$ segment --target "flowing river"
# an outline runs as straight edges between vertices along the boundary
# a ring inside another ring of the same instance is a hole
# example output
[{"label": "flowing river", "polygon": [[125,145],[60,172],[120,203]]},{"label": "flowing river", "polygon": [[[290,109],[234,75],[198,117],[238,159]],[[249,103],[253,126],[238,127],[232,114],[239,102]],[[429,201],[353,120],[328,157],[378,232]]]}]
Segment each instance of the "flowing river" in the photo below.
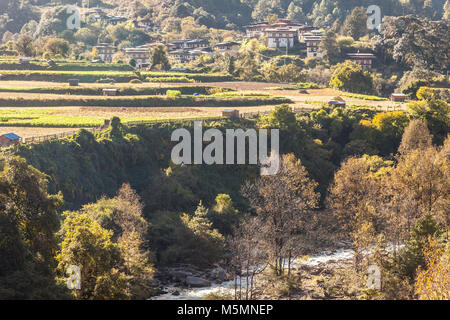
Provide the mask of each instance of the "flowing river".
[{"label": "flowing river", "polygon": [[[211,286],[199,288],[184,288],[173,286],[168,286],[164,288],[165,294],[159,295],[151,298],[151,300],[202,300],[209,294],[218,292],[222,293],[228,291],[233,292],[234,284],[234,280],[218,283],[212,283]],[[307,259],[302,261],[294,262],[292,267],[297,267],[301,265],[305,265],[314,267],[321,264],[325,264],[331,261],[335,261],[335,262],[352,259],[353,255],[353,251],[350,249],[341,249],[334,251],[325,251],[320,254],[311,256]],[[180,294],[178,295],[173,295],[174,291]]]}]

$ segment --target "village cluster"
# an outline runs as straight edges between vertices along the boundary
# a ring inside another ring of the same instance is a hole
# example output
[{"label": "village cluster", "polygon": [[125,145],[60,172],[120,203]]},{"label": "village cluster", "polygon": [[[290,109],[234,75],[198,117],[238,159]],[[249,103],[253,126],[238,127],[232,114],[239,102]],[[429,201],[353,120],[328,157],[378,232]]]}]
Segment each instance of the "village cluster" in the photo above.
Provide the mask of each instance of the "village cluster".
[{"label": "village cluster", "polygon": [[[256,38],[265,40],[266,47],[281,50],[287,54],[292,53],[291,49],[296,50],[299,44],[304,43],[299,52],[311,58],[322,59],[322,54],[319,50],[319,46],[325,31],[309,25],[293,21],[289,19],[280,19],[275,23],[270,23],[266,21],[256,23],[245,26],[246,32],[246,39]],[[235,41],[228,41],[211,45],[207,39],[185,39],[183,40],[175,40],[167,43],[161,42],[154,42],[131,48],[124,48],[123,51],[130,59],[135,59],[137,68],[144,68],[149,66],[150,50],[155,47],[161,45],[165,46],[170,57],[177,63],[187,63],[195,60],[202,55],[208,55],[212,58],[215,52],[222,54],[228,54],[235,57],[239,54],[240,43]],[[84,14],[89,15],[94,19],[99,20],[103,20],[108,24],[114,25],[128,21],[125,17],[108,16],[106,12],[99,8],[90,10]],[[364,70],[371,70],[375,54],[355,52],[347,55],[348,59],[360,64]],[[106,43],[101,43],[96,46],[99,56],[103,62],[112,62],[113,56],[118,50],[114,45]],[[137,27],[149,30],[151,22],[140,19],[134,22]]]}]

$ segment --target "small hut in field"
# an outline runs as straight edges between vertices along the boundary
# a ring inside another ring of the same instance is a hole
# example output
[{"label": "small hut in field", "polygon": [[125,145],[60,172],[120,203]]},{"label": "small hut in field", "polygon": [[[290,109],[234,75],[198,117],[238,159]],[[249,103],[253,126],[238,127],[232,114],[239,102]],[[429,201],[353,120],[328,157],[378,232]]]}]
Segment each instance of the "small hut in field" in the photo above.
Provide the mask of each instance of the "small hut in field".
[{"label": "small hut in field", "polygon": [[19,144],[20,142],[21,137],[17,135],[14,133],[7,133],[0,136],[0,146],[2,147],[6,147],[15,144]]},{"label": "small hut in field", "polygon": [[404,102],[406,100],[407,96],[406,94],[400,93],[394,93],[392,94],[391,95],[391,101],[398,102]]},{"label": "small hut in field", "polygon": [[239,118],[239,110],[235,109],[226,109],[222,110],[222,115],[223,117],[234,118]]}]

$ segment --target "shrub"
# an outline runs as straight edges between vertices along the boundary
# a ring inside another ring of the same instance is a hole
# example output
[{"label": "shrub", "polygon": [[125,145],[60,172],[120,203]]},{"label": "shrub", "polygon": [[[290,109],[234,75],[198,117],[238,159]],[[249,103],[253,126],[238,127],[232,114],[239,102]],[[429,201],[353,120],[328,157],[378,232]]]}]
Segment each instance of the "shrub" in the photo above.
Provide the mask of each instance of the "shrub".
[{"label": "shrub", "polygon": [[420,100],[430,100],[434,98],[434,91],[432,88],[421,86],[423,87],[420,87],[416,94],[417,98]]},{"label": "shrub", "polygon": [[180,97],[182,95],[181,91],[177,90],[167,90],[166,95],[170,97]]},{"label": "shrub", "polygon": [[320,85],[313,82],[300,82],[296,84],[296,88],[299,89],[319,89],[324,87]]},{"label": "shrub", "polygon": [[196,82],[192,79],[188,79],[187,77],[182,76],[183,77],[148,77],[145,79],[149,82],[168,82],[187,83],[191,83]]}]

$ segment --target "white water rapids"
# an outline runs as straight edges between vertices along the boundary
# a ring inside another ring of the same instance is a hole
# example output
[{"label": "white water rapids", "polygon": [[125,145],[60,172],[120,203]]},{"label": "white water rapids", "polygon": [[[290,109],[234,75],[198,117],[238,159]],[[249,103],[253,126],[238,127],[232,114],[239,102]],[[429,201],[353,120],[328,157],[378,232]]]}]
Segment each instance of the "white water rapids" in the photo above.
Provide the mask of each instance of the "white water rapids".
[{"label": "white water rapids", "polygon": [[[191,288],[187,289],[173,286],[168,286],[163,289],[168,293],[157,296],[151,298],[151,300],[203,300],[208,294],[220,292],[228,292],[232,293],[234,289],[234,280],[218,283],[212,283],[211,286],[199,288]],[[318,255],[311,256],[307,259],[302,261],[297,261],[292,264],[293,267],[297,267],[301,265],[305,265],[313,267],[321,264],[325,264],[331,261],[339,261],[348,260],[353,257],[353,250],[349,249],[341,249],[334,251],[325,251]],[[180,295],[172,295],[176,290]],[[242,281],[242,286],[245,286],[245,280]]]}]

